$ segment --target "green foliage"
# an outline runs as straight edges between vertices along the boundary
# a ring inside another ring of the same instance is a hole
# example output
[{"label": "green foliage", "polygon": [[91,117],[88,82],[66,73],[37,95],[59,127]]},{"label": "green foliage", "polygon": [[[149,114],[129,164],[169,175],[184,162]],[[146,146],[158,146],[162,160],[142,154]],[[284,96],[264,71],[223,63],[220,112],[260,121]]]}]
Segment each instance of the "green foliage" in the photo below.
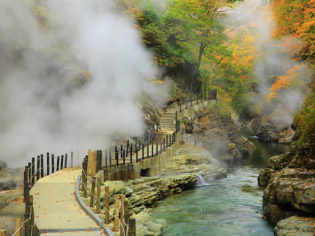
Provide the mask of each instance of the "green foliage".
[{"label": "green foliage", "polygon": [[209,84],[209,80],[212,75],[209,71],[208,65],[218,63],[218,58],[214,55],[221,53],[225,50],[223,28],[220,24],[217,17],[217,11],[220,1],[214,0],[204,1],[206,0],[170,0],[168,10],[161,14],[157,14],[152,1],[147,1],[139,7],[141,13],[136,16],[139,27],[143,36],[144,43],[154,52],[157,64],[165,68],[166,75],[172,76],[183,90],[194,92],[200,92],[202,84]]},{"label": "green foliage", "polygon": [[299,146],[306,142],[309,142],[311,134],[315,134],[315,92],[313,91],[311,95],[308,97],[306,99],[303,106],[294,119],[293,124],[296,133],[295,134],[294,140],[296,140],[297,147],[298,146]]}]

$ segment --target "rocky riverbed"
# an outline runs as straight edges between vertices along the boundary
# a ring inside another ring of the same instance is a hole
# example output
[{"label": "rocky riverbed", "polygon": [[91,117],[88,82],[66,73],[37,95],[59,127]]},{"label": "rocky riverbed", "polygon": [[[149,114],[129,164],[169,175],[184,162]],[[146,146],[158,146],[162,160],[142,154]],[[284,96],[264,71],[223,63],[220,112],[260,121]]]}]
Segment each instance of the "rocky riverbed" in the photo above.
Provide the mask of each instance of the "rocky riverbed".
[{"label": "rocky riverbed", "polygon": [[249,157],[250,154],[255,150],[255,146],[249,139],[242,136],[241,130],[239,126],[237,126],[230,116],[224,116],[220,114],[214,110],[199,114],[197,118],[193,120],[189,117],[184,118],[186,122],[186,127],[190,127],[192,135],[193,133],[194,142],[201,146],[212,153],[216,159],[225,163],[232,165],[239,163],[243,160]]},{"label": "rocky riverbed", "polygon": [[[199,114],[195,120],[185,116],[186,122],[186,129],[189,125],[193,126],[193,130],[188,134],[184,132],[181,137],[173,147],[163,155],[167,155],[167,160],[162,167],[161,171],[157,176],[151,177],[144,177],[134,180],[130,180],[126,182],[118,181],[106,181],[101,188],[101,193],[104,193],[105,186],[109,186],[111,199],[111,205],[110,210],[113,214],[114,209],[113,202],[113,196],[116,194],[122,194],[126,196],[129,204],[130,212],[137,220],[137,235],[143,235],[147,234],[160,235],[162,229],[166,227],[165,221],[156,219],[150,214],[151,208],[156,206],[166,197],[178,194],[187,189],[193,189],[197,180],[197,175],[201,175],[206,181],[214,181],[226,177],[227,173],[226,167],[231,164],[244,160],[253,152],[255,148],[254,144],[242,136],[239,127],[236,126],[230,118],[219,116],[217,114],[208,112],[207,114]],[[215,150],[214,155],[208,151],[213,149]],[[103,194],[102,200],[105,198]],[[214,147],[219,146],[219,148]]]},{"label": "rocky riverbed", "polygon": [[[101,200],[104,200],[104,192],[105,186],[109,186],[111,199],[110,204],[110,210],[112,214],[114,211],[114,194],[120,194],[125,195],[128,201],[131,215],[136,218],[137,228],[137,235],[143,235],[147,234],[160,235],[161,231],[166,225],[165,221],[154,219],[150,213],[150,209],[158,205],[160,201],[169,196],[180,193],[185,190],[194,188],[197,179],[196,174],[202,175],[206,178],[212,180],[225,177],[227,172],[224,168],[218,167],[213,163],[212,163],[208,153],[205,149],[194,145],[181,142],[181,144],[176,144],[169,153],[164,154],[168,155],[167,162],[163,167],[159,175],[152,177],[144,177],[134,180],[130,180],[125,182],[121,181],[107,181],[102,184],[101,189]],[[89,188],[91,183],[89,180],[88,186]],[[88,203],[88,198],[84,200]]]}]

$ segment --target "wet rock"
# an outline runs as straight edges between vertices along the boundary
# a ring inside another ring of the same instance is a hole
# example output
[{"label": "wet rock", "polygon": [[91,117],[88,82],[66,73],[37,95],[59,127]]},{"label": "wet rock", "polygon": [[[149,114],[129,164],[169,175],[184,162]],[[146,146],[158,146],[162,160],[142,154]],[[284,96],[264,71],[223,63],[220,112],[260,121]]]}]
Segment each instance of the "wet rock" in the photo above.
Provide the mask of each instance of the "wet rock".
[{"label": "wet rock", "polygon": [[271,169],[278,170],[280,170],[287,166],[290,162],[292,158],[289,153],[284,153],[286,154],[282,154],[274,156],[269,159],[267,163],[267,167]]},{"label": "wet rock", "polygon": [[307,236],[311,236],[315,235],[315,218],[307,217],[299,217],[293,216],[286,219],[282,220],[278,222],[275,228],[275,236],[295,236],[300,235]]},{"label": "wet rock", "polygon": [[191,144],[185,144],[177,147],[176,153],[175,153],[170,157],[170,161],[167,164],[163,169],[163,171],[160,176],[183,173],[193,173],[202,175],[208,181],[212,181],[217,179],[226,177],[227,172],[224,168],[220,168],[220,164],[208,151],[201,147],[196,146]]},{"label": "wet rock", "polygon": [[313,159],[309,149],[305,149],[301,148],[298,153],[291,150],[291,152],[276,156],[273,157],[268,161],[267,168],[261,171],[258,178],[259,185],[267,187],[264,190],[263,205],[264,217],[275,224],[279,221],[284,219],[293,215],[301,216],[313,214],[315,211],[315,168],[305,168],[312,166]]},{"label": "wet rock", "polygon": [[266,118],[260,119],[262,118],[256,118],[252,120],[249,124],[250,130],[253,130],[260,140],[269,141],[274,141],[285,144],[290,144],[294,135],[294,131],[289,127],[285,127],[281,129],[279,129],[275,123],[265,117]]},{"label": "wet rock", "polygon": [[216,158],[225,162],[229,164],[233,164],[247,158],[255,149],[255,145],[250,141],[242,136],[240,129],[233,121],[230,117],[225,117],[219,114],[213,113],[203,115],[199,119],[194,121],[195,131],[196,135],[195,136],[197,143],[207,150],[212,152]]},{"label": "wet rock", "polygon": [[4,208],[2,207],[6,206],[19,197],[22,196],[23,192],[22,190],[10,190],[6,191],[0,191],[0,208]]},{"label": "wet rock", "polygon": [[104,189],[106,185],[107,186],[109,187],[110,195],[112,195],[119,194],[128,196],[132,194],[134,192],[128,187],[124,185],[126,184],[122,181],[106,181],[105,184]]},{"label": "wet rock", "polygon": [[245,185],[242,186],[242,191],[246,193],[249,193],[255,196],[259,196],[259,188],[257,186],[253,186],[245,184]]},{"label": "wet rock", "polygon": [[275,172],[274,170],[269,168],[264,168],[266,169],[262,169],[259,173],[258,180],[258,185],[262,187],[266,187],[270,179],[274,173]]},{"label": "wet rock", "polygon": [[195,174],[181,174],[183,175],[172,176],[161,178],[142,178],[146,181],[141,181],[137,180],[133,181],[128,181],[127,184],[133,192],[131,196],[128,199],[132,213],[137,213],[143,209],[143,207],[154,207],[161,200],[168,196],[179,193],[186,189],[192,188],[197,180]]},{"label": "wet rock", "polygon": [[137,235],[142,236],[151,234],[154,235],[161,235],[162,230],[166,227],[167,227],[167,224],[165,220],[158,220],[153,218],[149,213],[145,211],[146,212],[142,212],[134,216],[136,219],[136,223]]},{"label": "wet rock", "polygon": [[[0,170],[0,191],[3,190],[8,190],[13,189],[17,187],[22,187],[23,181],[22,182],[23,176],[23,169],[21,168],[17,168],[13,169],[9,168],[4,168]],[[3,166],[6,166],[6,164],[3,164]]]},{"label": "wet rock", "polygon": [[16,183],[13,179],[7,178],[1,178],[0,181],[0,190],[6,190],[13,189],[15,188],[17,184]]}]

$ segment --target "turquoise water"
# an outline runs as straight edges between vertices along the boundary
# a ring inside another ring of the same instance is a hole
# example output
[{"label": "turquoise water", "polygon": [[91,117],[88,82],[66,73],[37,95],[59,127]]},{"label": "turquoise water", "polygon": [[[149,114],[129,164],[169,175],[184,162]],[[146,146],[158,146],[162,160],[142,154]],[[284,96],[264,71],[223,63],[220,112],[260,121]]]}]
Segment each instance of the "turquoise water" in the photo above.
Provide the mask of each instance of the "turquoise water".
[{"label": "turquoise water", "polygon": [[257,179],[259,171],[265,164],[267,160],[270,156],[284,152],[287,147],[276,144],[260,143],[256,141],[257,150],[248,160],[244,165],[230,169],[227,178],[222,179],[212,183],[210,186],[199,187],[171,197],[162,201],[162,202],[157,208],[153,209],[153,215],[157,218],[166,220],[169,226],[163,231],[163,235],[172,236],[203,236],[207,235],[216,236],[232,236],[236,235],[257,236],[273,236],[273,226],[262,219],[262,198],[263,192],[257,185]]}]

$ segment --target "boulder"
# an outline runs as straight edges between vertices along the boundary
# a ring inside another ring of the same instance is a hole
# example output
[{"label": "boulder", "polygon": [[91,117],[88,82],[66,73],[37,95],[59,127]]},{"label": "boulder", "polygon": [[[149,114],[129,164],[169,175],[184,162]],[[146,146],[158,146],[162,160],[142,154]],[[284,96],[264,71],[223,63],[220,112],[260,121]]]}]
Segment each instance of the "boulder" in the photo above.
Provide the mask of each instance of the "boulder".
[{"label": "boulder", "polygon": [[311,236],[315,235],[315,218],[307,217],[301,217],[293,216],[286,219],[282,220],[278,222],[275,228],[275,236]]}]

